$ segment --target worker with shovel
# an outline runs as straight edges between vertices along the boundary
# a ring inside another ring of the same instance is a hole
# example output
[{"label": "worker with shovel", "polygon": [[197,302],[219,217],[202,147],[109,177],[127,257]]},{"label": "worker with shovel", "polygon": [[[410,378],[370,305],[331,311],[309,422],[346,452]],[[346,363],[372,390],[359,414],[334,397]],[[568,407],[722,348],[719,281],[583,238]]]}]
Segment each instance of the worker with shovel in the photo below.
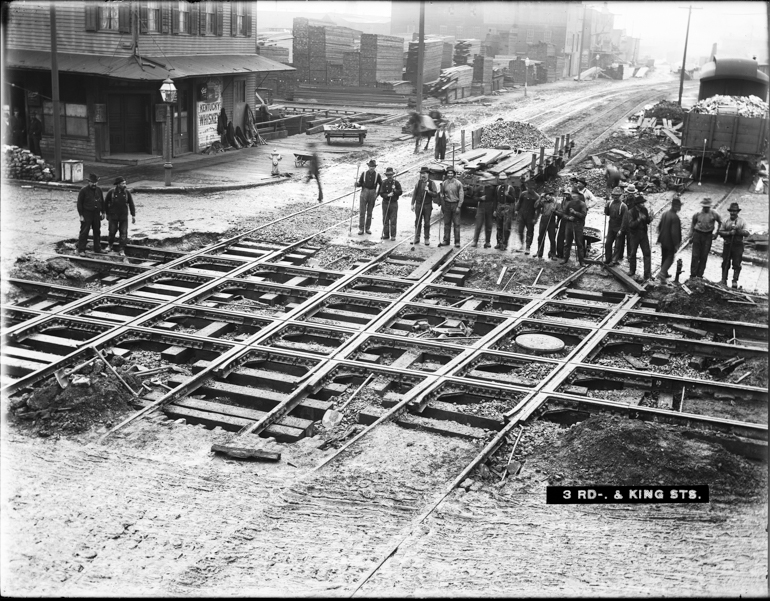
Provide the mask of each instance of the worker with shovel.
[{"label": "worker with shovel", "polygon": [[381,185],[379,193],[382,198],[383,218],[383,228],[382,239],[396,240],[396,234],[398,203],[398,199],[402,194],[402,188],[400,183],[394,178],[395,172],[392,167],[388,167],[385,172],[386,179]]},{"label": "worker with shovel", "polygon": [[429,175],[430,171],[428,167],[422,167],[420,171],[420,176],[413,191],[411,205],[411,209],[415,214],[415,231],[413,244],[419,244],[421,223],[424,231],[424,244],[430,247],[430,226],[433,200],[438,198],[438,192],[435,183],[429,179]]},{"label": "worker with shovel", "polygon": [[740,209],[738,203],[732,202],[728,210],[730,218],[722,223],[718,233],[723,239],[722,264],[722,278],[720,283],[726,287],[731,262],[733,270],[732,288],[736,289],[741,267],[744,250],[744,238],[750,235],[744,220],[738,216]]}]

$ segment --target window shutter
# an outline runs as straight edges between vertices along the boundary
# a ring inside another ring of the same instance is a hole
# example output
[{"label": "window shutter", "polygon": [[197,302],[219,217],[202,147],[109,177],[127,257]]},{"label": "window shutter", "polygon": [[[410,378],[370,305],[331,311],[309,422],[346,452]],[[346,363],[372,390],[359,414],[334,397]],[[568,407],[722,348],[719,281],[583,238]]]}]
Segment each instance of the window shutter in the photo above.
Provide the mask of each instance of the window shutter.
[{"label": "window shutter", "polygon": [[165,3],[161,3],[161,33],[169,33],[170,29],[171,12],[171,8]]},{"label": "window shutter", "polygon": [[234,37],[238,35],[237,26],[237,7],[236,9],[237,3],[235,2],[231,2],[231,36]]},{"label": "window shutter", "polygon": [[199,33],[201,35],[206,35],[206,3],[201,1],[198,5],[198,9],[199,15],[198,19],[199,25],[199,30],[195,33]]},{"label": "window shutter", "polygon": [[244,17],[244,21],[245,35],[251,38],[252,34],[252,30],[253,12],[254,4],[249,2],[246,6],[246,13]]},{"label": "window shutter", "polygon": [[171,31],[174,35],[179,33],[179,11],[178,7],[172,7],[171,12]]},{"label": "window shutter", "polygon": [[223,17],[224,11],[222,3],[216,3],[216,34],[219,36],[223,36]]},{"label": "window shutter", "polygon": [[121,3],[118,8],[118,18],[119,32],[124,33],[131,33],[131,21],[130,6],[126,3]]},{"label": "window shutter", "polygon": [[189,12],[190,26],[189,31],[191,35],[198,35],[199,31],[199,7],[192,5]]},{"label": "window shutter", "polygon": [[146,1],[145,1],[140,4],[139,13],[139,29],[141,33],[146,33],[148,29],[148,9]]},{"label": "window shutter", "polygon": [[97,31],[98,27],[98,9],[96,5],[88,1],[85,6],[85,31]]}]

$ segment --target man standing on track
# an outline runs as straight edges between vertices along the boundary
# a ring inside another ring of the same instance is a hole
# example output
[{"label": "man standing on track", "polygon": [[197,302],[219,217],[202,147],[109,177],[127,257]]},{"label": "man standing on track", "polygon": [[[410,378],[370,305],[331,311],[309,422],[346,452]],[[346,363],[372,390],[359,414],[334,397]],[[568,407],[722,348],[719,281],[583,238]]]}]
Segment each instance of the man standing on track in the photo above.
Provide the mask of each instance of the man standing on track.
[{"label": "man standing on track", "polygon": [[554,197],[551,193],[547,193],[536,202],[535,207],[536,212],[540,213],[540,220],[538,238],[537,257],[542,259],[544,248],[546,234],[549,242],[548,259],[554,259],[556,251],[556,214],[557,204]]},{"label": "man standing on track", "polygon": [[669,269],[673,263],[676,251],[681,242],[681,223],[677,213],[681,208],[681,201],[679,196],[675,195],[672,200],[671,209],[667,211],[662,215],[658,225],[658,242],[661,246],[661,263],[659,277],[659,281],[664,282],[670,278]]},{"label": "man standing on track", "polygon": [[585,252],[584,248],[583,229],[587,211],[585,200],[581,194],[576,191],[571,194],[571,199],[567,206],[564,218],[567,220],[566,224],[564,254],[561,264],[565,264],[569,261],[573,239],[577,247],[577,256],[580,266],[584,266],[584,256]]},{"label": "man standing on track", "polygon": [[611,201],[605,205],[604,212],[608,217],[609,221],[607,227],[607,237],[605,241],[605,264],[610,264],[618,262],[623,253],[622,252],[625,241],[625,235],[621,231],[622,222],[627,210],[627,205],[621,201],[622,190],[616,186],[611,193]]},{"label": "man standing on track", "polygon": [[508,246],[513,220],[514,221],[516,200],[514,196],[514,189],[508,180],[508,176],[505,172],[501,172],[498,176],[500,183],[495,189],[496,202],[497,206],[493,215],[496,219],[496,238],[497,244],[495,248],[498,250],[506,250]]},{"label": "man standing on track", "polygon": [[125,178],[119,176],[114,182],[115,187],[108,192],[105,199],[105,212],[108,220],[109,232],[107,252],[113,251],[113,245],[116,233],[119,231],[119,256],[125,256],[125,249],[127,241],[128,221],[128,214],[130,210],[132,221],[135,225],[135,207],[131,193],[127,189],[127,184]]},{"label": "man standing on track", "polygon": [[[716,239],[718,230],[721,225],[721,219],[718,214],[711,210],[712,202],[710,198],[704,198],[701,202],[702,207],[701,211],[693,215],[690,231],[692,239],[692,255],[690,269],[690,279],[698,278],[702,278],[705,270],[712,241]],[[717,231],[714,231],[714,224],[718,224]]]},{"label": "man standing on track", "polygon": [[728,209],[730,218],[721,224],[719,234],[723,239],[722,264],[722,278],[720,283],[724,286],[727,286],[727,277],[729,272],[731,261],[733,270],[732,288],[737,289],[737,284],[741,268],[741,264],[744,251],[744,237],[749,236],[749,232],[744,220],[738,216],[740,209],[738,203],[733,202]]},{"label": "man standing on track", "polygon": [[420,177],[413,191],[411,205],[411,209],[415,214],[415,231],[413,244],[418,244],[420,236],[421,222],[424,230],[424,245],[430,246],[430,226],[432,210],[432,206],[434,199],[438,198],[438,194],[435,183],[429,179],[429,167],[422,167],[420,171]]},{"label": "man standing on track", "polygon": [[564,254],[564,247],[566,232],[566,227],[568,222],[567,207],[571,201],[571,195],[568,189],[564,188],[561,192],[562,197],[561,202],[557,202],[557,206],[556,210],[559,220],[557,228],[556,247],[556,257],[563,260]]},{"label": "man standing on track", "polygon": [[77,200],[77,209],[80,221],[80,229],[77,249],[79,256],[85,256],[86,247],[89,231],[93,229],[93,253],[102,253],[100,242],[100,223],[104,218],[104,199],[102,190],[97,184],[99,177],[92,173],[88,176],[88,184],[80,190]]},{"label": "man standing on track", "polygon": [[629,247],[628,259],[629,263],[629,276],[635,276],[637,253],[637,249],[641,248],[643,256],[644,280],[647,281],[651,279],[651,252],[648,234],[648,225],[653,220],[644,204],[646,200],[643,196],[637,195],[634,199],[633,204],[629,210],[629,221],[628,225]]},{"label": "man standing on track", "polygon": [[383,230],[382,239],[396,240],[398,200],[402,193],[402,188],[399,182],[394,179],[394,168],[388,167],[385,172],[386,180],[382,183],[379,194],[382,198],[383,220]]},{"label": "man standing on track", "polygon": [[493,216],[496,210],[496,198],[494,186],[486,186],[479,184],[475,191],[477,202],[475,225],[474,236],[472,246],[477,247],[481,231],[483,226],[485,233],[485,239],[484,248],[490,248],[493,220]]},{"label": "man standing on track", "polygon": [[[541,196],[534,191],[534,183],[522,182],[522,191],[519,197],[516,208],[516,212],[518,221],[517,225],[517,229],[520,245],[519,249],[513,249],[519,251],[523,250],[525,255],[529,255],[531,246],[534,236],[534,227],[536,219],[535,204]],[[526,239],[524,233],[526,227]]]},{"label": "man standing on track", "polygon": [[446,179],[442,183],[440,187],[440,194],[443,217],[444,228],[443,239],[437,246],[449,246],[450,242],[451,227],[453,227],[454,233],[454,243],[455,247],[460,247],[460,213],[464,198],[464,192],[462,184],[454,178],[456,174],[454,168],[449,167],[447,171]]},{"label": "man standing on track", "polygon": [[367,163],[368,169],[360,175],[359,179],[355,183],[356,187],[362,188],[359,200],[359,228],[358,235],[371,234],[370,230],[373,210],[382,184],[382,178],[376,171],[376,162],[372,159]]}]

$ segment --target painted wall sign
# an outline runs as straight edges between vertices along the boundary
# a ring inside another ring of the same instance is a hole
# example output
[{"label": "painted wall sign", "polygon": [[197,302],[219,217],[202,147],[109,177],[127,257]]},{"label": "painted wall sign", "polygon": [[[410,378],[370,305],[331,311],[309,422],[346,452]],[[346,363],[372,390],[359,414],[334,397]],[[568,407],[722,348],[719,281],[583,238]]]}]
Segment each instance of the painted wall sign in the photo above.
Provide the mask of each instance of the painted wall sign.
[{"label": "painted wall sign", "polygon": [[221,102],[197,102],[198,144],[200,148],[204,148],[208,146],[212,143],[220,140],[220,136],[217,132],[217,125],[218,119],[221,109]]}]

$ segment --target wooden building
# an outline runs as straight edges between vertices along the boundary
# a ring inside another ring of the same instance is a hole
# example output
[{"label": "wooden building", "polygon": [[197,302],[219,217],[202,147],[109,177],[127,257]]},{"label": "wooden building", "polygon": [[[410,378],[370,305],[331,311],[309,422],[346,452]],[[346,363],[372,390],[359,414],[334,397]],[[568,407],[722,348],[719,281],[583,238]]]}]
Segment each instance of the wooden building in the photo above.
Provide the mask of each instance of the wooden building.
[{"label": "wooden building", "polygon": [[[76,1],[54,3],[56,26],[62,132],[62,150],[64,157],[92,160],[119,160],[162,155],[163,122],[166,109],[159,92],[162,81],[170,76],[178,90],[177,101],[172,107],[172,147],[174,156],[201,151],[218,139],[217,120],[222,106],[234,126],[244,126],[246,103],[254,107],[256,87],[270,87],[278,98],[292,93],[294,69],[258,54],[255,39],[256,23],[253,2],[114,2]],[[53,133],[51,75],[51,16],[48,1],[13,2],[8,8],[8,23],[5,29],[5,63],[8,86],[4,86],[4,103],[19,108],[25,119],[36,110],[43,120],[44,134],[41,145],[44,152],[53,151]]]}]

